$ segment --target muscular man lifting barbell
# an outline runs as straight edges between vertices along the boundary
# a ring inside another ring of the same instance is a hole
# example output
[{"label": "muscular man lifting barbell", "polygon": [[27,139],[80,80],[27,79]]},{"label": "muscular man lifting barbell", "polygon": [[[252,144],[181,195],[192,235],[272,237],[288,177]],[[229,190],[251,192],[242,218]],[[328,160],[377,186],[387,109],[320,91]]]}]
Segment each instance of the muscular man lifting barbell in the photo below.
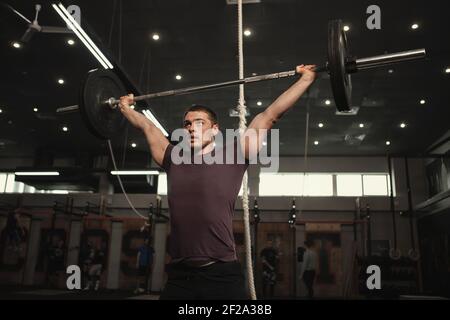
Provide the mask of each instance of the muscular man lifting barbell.
[{"label": "muscular man lifting barbell", "polygon": [[[167,268],[168,280],[160,298],[167,299],[247,299],[244,278],[236,253],[232,227],[232,219],[234,206],[248,163],[241,164],[237,163],[222,165],[194,164],[175,164],[171,156],[173,147],[159,129],[141,113],[129,108],[134,103],[133,95],[121,97],[119,107],[121,112],[130,122],[134,126],[143,132],[149,145],[153,158],[167,173],[169,186],[168,193],[169,208],[171,215],[171,228],[168,251],[171,257],[171,262]],[[251,152],[259,152],[250,148],[251,143],[241,138],[239,142],[224,143],[223,149],[214,145],[214,136],[219,132],[219,124],[215,112],[206,106],[195,106],[188,109],[184,115],[183,128],[189,132],[191,149],[197,148],[199,154],[204,155],[212,152],[225,154],[225,149],[231,147],[243,151],[245,158],[249,158]],[[267,108],[252,120],[247,130],[270,129],[299,99],[315,80],[314,65],[300,65],[295,70],[302,76]]]}]

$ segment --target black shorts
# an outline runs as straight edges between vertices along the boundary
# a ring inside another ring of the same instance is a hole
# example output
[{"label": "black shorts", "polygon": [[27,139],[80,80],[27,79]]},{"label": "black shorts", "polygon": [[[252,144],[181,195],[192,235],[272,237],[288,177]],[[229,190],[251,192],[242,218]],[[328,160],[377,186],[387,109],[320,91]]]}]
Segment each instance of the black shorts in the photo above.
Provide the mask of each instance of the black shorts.
[{"label": "black shorts", "polygon": [[167,266],[168,279],[164,289],[160,297],[161,300],[240,300],[249,299],[246,291],[245,278],[240,264],[237,260],[230,262],[219,262],[203,267],[191,267],[180,264],[176,264]]}]

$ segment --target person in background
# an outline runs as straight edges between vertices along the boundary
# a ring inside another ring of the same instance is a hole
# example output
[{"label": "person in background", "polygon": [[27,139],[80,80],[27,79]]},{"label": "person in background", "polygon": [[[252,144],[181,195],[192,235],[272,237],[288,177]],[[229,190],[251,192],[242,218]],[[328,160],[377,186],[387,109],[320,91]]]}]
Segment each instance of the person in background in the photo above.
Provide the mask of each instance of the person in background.
[{"label": "person in background", "polygon": [[[260,256],[261,256],[262,268],[263,293],[263,298],[274,298],[274,288],[276,283],[277,277],[277,270],[279,259],[279,254],[277,249],[275,248],[272,240],[268,240],[266,247],[262,249]],[[266,290],[269,289],[269,292]]]},{"label": "person in background", "polygon": [[56,242],[52,240],[52,244],[49,249],[48,256],[48,278],[50,287],[57,287],[60,273],[64,271],[65,243],[63,239],[58,238]]},{"label": "person in background", "polygon": [[300,279],[302,279],[308,291],[308,298],[313,300],[314,294],[314,289],[313,291],[315,276],[316,274],[317,256],[316,252],[313,249],[315,243],[311,240],[306,240],[304,243],[306,247],[303,257],[303,261],[300,274]]},{"label": "person in background", "polygon": [[20,213],[16,211],[10,211],[8,214],[7,221],[5,229],[6,238],[6,242],[8,246],[12,251],[16,252],[20,251],[20,245],[26,236],[25,229],[20,222]]},{"label": "person in background", "polygon": [[100,248],[98,247],[92,246],[90,251],[89,258],[86,260],[90,262],[88,269],[88,283],[84,290],[89,290],[93,285],[96,292],[99,288],[100,284],[100,277],[103,270],[103,267],[105,263],[106,253],[106,244],[102,242],[102,246]]},{"label": "person in background", "polygon": [[154,249],[149,244],[149,240],[150,239],[146,238],[143,244],[139,247],[136,259],[137,276],[137,284],[135,292],[136,294],[145,292],[148,288],[148,281],[149,275],[153,262]]}]

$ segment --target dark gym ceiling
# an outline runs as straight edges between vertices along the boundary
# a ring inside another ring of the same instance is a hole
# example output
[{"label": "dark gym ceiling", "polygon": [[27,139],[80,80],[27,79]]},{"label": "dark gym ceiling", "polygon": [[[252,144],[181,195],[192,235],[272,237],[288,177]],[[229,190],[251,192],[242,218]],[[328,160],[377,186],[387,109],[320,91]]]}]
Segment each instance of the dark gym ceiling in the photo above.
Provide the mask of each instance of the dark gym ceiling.
[{"label": "dark gym ceiling", "polygon": [[[306,104],[310,109],[310,123],[309,155],[316,155],[408,153],[413,154],[426,152],[428,147],[449,129],[450,74],[444,72],[450,64],[450,49],[448,19],[442,1],[376,1],[381,9],[381,30],[367,30],[366,25],[366,9],[373,1],[345,1],[261,0],[261,3],[244,5],[244,27],[251,29],[252,35],[244,40],[245,76],[289,70],[301,63],[323,64],[326,60],[327,36],[327,21],[339,17],[351,27],[347,34],[351,53],[360,57],[424,47],[428,53],[428,60],[387,67],[353,75],[353,101],[360,109],[356,116],[336,116],[334,105],[325,105],[325,99],[332,99],[329,80],[322,75],[310,91],[309,98],[303,98],[277,125],[281,133],[281,155],[303,155]],[[82,13],[82,26],[94,32],[96,41],[112,60],[119,64],[142,93],[229,80],[237,78],[237,6],[227,4],[227,0],[177,0],[85,1],[64,2],[79,5]],[[87,71],[100,66],[74,34],[35,34],[31,41],[19,49],[13,47],[12,42],[21,38],[28,25],[16,15],[2,7],[0,11],[0,55],[1,59],[0,116],[0,151],[3,156],[14,157],[31,156],[38,150],[52,150],[56,155],[69,156],[79,153],[107,154],[106,144],[89,133],[78,114],[56,116],[55,111],[58,107],[77,104],[80,83]],[[150,107],[168,131],[179,127],[184,109],[194,103],[206,104],[217,110],[222,128],[237,128],[238,119],[229,116],[229,110],[236,106],[238,87],[234,87],[185,96],[162,98],[150,102]],[[246,85],[246,101],[252,118],[266,107],[293,82],[293,78]],[[132,128],[112,141],[119,156],[123,158],[124,149],[127,159],[148,159],[147,147],[141,134]],[[34,19],[34,4],[42,4],[39,20],[40,25],[65,26],[48,1],[14,1],[6,2],[30,20]],[[152,40],[152,33],[160,34],[159,42]],[[76,45],[70,46],[65,42],[71,37]],[[412,23],[418,23],[419,29],[411,30]],[[59,78],[66,80],[64,86],[57,83]],[[176,73],[182,75],[180,82],[175,79]],[[63,126],[70,128],[66,133],[61,130]],[[399,128],[403,121],[407,128]],[[423,98],[426,104],[418,103]]]}]

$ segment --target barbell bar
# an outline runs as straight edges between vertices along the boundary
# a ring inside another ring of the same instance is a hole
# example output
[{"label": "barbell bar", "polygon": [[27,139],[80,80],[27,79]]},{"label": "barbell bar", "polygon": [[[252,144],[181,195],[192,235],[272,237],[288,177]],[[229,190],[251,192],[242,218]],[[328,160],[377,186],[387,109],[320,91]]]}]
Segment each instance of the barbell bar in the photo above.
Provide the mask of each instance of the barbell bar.
[{"label": "barbell bar", "polygon": [[[355,72],[388,66],[394,64],[426,58],[426,49],[417,49],[362,58],[352,57],[349,52],[346,35],[343,29],[343,24],[341,20],[331,20],[328,25],[328,59],[326,64],[315,68],[316,73],[325,72],[329,73],[333,95],[337,109],[342,112],[351,111],[352,104],[351,99],[352,88],[350,75]],[[120,112],[115,111],[119,103],[117,98],[127,94],[125,87],[115,73],[110,70],[97,69],[89,72],[81,87],[80,94],[80,104],[66,107],[58,108],[55,112],[62,114],[80,110],[84,121],[92,133],[102,139],[109,139],[120,131],[126,124],[125,119]],[[134,97],[135,102],[155,98],[188,94],[238,85],[297,76],[296,70],[282,72],[260,75],[229,81],[151,93]]]},{"label": "barbell bar", "polygon": [[[249,77],[241,79],[211,84],[190,87],[170,90],[147,94],[134,97],[134,101],[139,101],[161,97],[174,96],[199,92],[226,87],[263,81],[283,78],[295,76],[297,74],[296,70],[292,70],[281,72],[268,74]],[[359,71],[377,68],[408,61],[420,59],[426,56],[426,49],[414,49],[416,50],[411,50],[363,58],[347,61],[347,71],[349,74]],[[57,113],[64,113],[78,110],[80,106],[76,105],[63,107],[57,109]],[[104,104],[112,108],[116,108],[121,101],[111,97],[103,102]],[[328,67],[326,66],[316,67],[314,71],[317,73],[328,72]]]}]

